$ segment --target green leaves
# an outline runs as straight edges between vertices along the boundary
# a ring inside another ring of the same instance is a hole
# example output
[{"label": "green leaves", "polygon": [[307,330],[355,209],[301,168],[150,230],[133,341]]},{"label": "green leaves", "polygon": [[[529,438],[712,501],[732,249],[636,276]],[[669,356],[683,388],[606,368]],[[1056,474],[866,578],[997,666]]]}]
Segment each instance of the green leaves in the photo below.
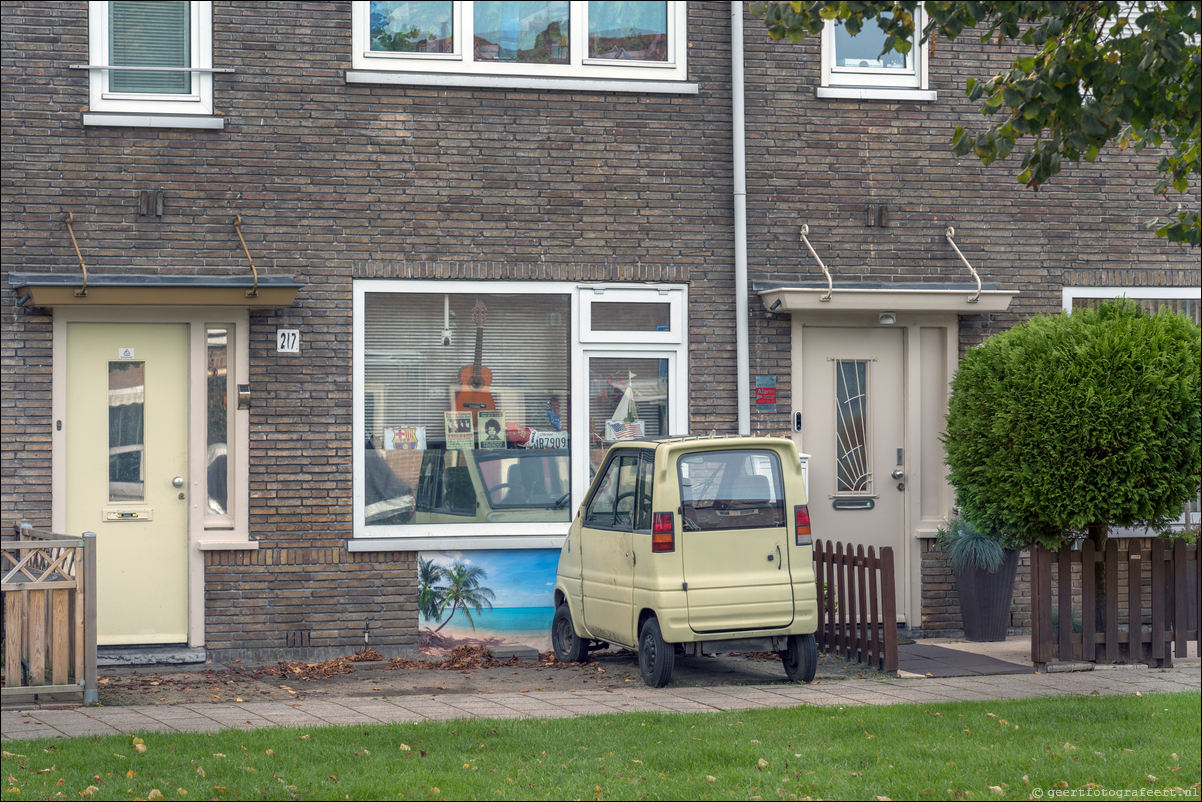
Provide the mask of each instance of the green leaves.
[{"label": "green leaves", "polygon": [[1183,315],[1145,313],[1133,303],[1120,300],[1055,316],[1034,318],[968,351],[953,381],[944,441],[951,480],[964,519],[983,531],[1016,533],[1024,542],[1039,541],[1052,548],[1082,532],[1091,524],[1156,525],[1179,515],[1184,502],[1196,494],[1202,469],[1202,377],[1202,330]]},{"label": "green leaves", "polygon": [[[886,33],[884,51],[910,52],[914,44],[945,38],[954,41],[966,28],[983,29],[980,42],[1026,42],[1008,69],[986,82],[970,77],[965,92],[987,114],[1005,116],[984,142],[957,127],[951,143],[957,156],[973,151],[986,165],[1008,156],[1022,139],[1031,138],[1017,178],[1035,189],[1058,174],[1063,162],[1094,161],[1110,143],[1142,149],[1147,143],[1167,148],[1157,168],[1162,177],[1156,192],[1188,194],[1202,170],[1198,144],[1202,140],[1201,5],[1194,0],[1099,0],[1089,3],[1050,0],[967,2],[956,0],[926,0],[923,30],[915,30],[918,0],[794,0],[790,2],[753,1],[751,14],[764,18],[770,38],[801,42],[807,35],[820,33],[827,22],[842,24],[852,35],[873,24]],[[1197,246],[1202,237],[1196,197],[1170,201],[1177,208],[1164,220],[1156,221],[1157,234],[1174,242]]]}]

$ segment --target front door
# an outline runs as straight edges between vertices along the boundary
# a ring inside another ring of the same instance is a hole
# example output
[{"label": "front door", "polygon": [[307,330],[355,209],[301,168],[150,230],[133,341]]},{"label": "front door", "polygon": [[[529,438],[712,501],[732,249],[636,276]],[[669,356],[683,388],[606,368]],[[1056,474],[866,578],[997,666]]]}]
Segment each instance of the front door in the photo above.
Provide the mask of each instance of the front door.
[{"label": "front door", "polygon": [[803,366],[801,378],[802,418],[802,451],[809,453],[809,509],[815,538],[875,547],[893,546],[900,560],[901,535],[904,525],[906,455],[902,331],[888,328],[827,328],[806,326],[802,331]]},{"label": "front door", "polygon": [[99,645],[177,643],[187,642],[188,446],[188,328],[186,324],[68,323],[67,328],[66,467],[66,528],[69,533],[97,532],[97,608]]}]

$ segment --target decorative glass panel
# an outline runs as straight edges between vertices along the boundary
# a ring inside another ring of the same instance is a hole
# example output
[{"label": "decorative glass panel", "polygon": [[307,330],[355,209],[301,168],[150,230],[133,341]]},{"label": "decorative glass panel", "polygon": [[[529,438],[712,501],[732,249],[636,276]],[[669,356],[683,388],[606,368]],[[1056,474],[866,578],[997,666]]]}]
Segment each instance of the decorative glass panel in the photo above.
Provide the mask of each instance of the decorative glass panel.
[{"label": "decorative glass panel", "polygon": [[374,0],[370,4],[369,40],[371,51],[427,53],[453,53],[453,13],[452,2],[410,1],[379,2]]},{"label": "decorative glass panel", "polygon": [[117,361],[109,363],[109,388],[108,393],[109,415],[109,502],[140,502],[144,500],[145,467],[144,462],[144,406],[145,400],[144,361]]},{"label": "decorative glass panel", "polygon": [[490,0],[473,3],[474,36],[473,50],[475,61],[562,64],[569,64],[569,2],[565,0],[523,0],[519,1]]},{"label": "decorative glass panel", "polygon": [[617,441],[666,435],[668,431],[668,359],[590,358],[589,363],[589,400],[590,462],[597,468],[609,445]]},{"label": "decorative glass panel", "polygon": [[871,494],[872,490],[872,476],[868,435],[868,363],[864,361],[847,361],[839,360],[835,362],[836,376],[836,425],[837,493]]},{"label": "decorative glass panel", "polygon": [[836,25],[834,33],[835,57],[833,63],[836,69],[858,69],[902,71],[911,70],[907,55],[891,51],[882,55],[886,35],[874,20],[869,20],[857,35],[851,36],[843,25]]},{"label": "decorative glass panel", "polygon": [[[191,67],[191,10],[189,2],[164,1],[152,2],[113,0],[109,5],[110,64],[122,66]],[[115,70],[110,73],[109,88],[113,93],[190,94],[192,90],[191,72],[124,71]]]},{"label": "decorative glass panel", "polygon": [[479,522],[566,522],[570,520],[569,437],[570,295],[436,294],[368,293],[365,298],[364,365],[364,515],[366,526]]},{"label": "decorative glass panel", "polygon": [[649,303],[607,302],[593,301],[591,305],[591,331],[670,331],[671,303]]},{"label": "decorative glass panel", "polygon": [[209,328],[206,333],[207,373],[206,402],[207,431],[206,444],[206,478],[207,496],[206,515],[225,515],[228,511],[228,497],[227,444],[228,432],[227,421],[228,399],[228,345],[229,333],[226,328]]},{"label": "decorative glass panel", "polygon": [[637,0],[590,0],[588,8],[588,58],[645,61],[667,61],[667,2],[641,2]]}]

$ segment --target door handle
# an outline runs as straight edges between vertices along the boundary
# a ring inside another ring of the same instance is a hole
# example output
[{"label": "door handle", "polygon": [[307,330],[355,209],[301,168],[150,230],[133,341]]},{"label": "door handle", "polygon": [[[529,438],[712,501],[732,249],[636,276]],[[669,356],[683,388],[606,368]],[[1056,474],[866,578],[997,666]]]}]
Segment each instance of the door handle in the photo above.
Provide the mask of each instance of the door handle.
[{"label": "door handle", "polygon": [[172,486],[176,488],[181,488],[184,484],[184,480],[181,476],[177,476],[172,479]]},{"label": "door handle", "polygon": [[782,568],[783,564],[783,560],[781,558],[781,553],[779,545],[776,547],[778,567],[778,571]]},{"label": "door handle", "polygon": [[904,471],[899,468],[892,471],[891,476],[893,480],[901,480],[904,476]]}]

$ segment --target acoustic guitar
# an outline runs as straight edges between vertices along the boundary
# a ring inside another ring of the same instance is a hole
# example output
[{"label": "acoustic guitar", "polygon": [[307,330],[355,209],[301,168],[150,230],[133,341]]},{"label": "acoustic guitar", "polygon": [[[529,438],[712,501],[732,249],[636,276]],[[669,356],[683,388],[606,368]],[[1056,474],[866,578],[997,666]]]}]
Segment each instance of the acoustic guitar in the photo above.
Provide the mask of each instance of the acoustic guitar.
[{"label": "acoustic guitar", "polygon": [[489,368],[482,366],[483,327],[486,319],[486,308],[482,300],[478,300],[473,309],[473,317],[476,327],[475,351],[473,364],[463,368],[460,373],[460,383],[465,388],[455,394],[454,407],[457,411],[472,411],[473,423],[478,425],[477,414],[478,410],[495,410],[495,401],[488,388],[492,380],[492,374]]}]

